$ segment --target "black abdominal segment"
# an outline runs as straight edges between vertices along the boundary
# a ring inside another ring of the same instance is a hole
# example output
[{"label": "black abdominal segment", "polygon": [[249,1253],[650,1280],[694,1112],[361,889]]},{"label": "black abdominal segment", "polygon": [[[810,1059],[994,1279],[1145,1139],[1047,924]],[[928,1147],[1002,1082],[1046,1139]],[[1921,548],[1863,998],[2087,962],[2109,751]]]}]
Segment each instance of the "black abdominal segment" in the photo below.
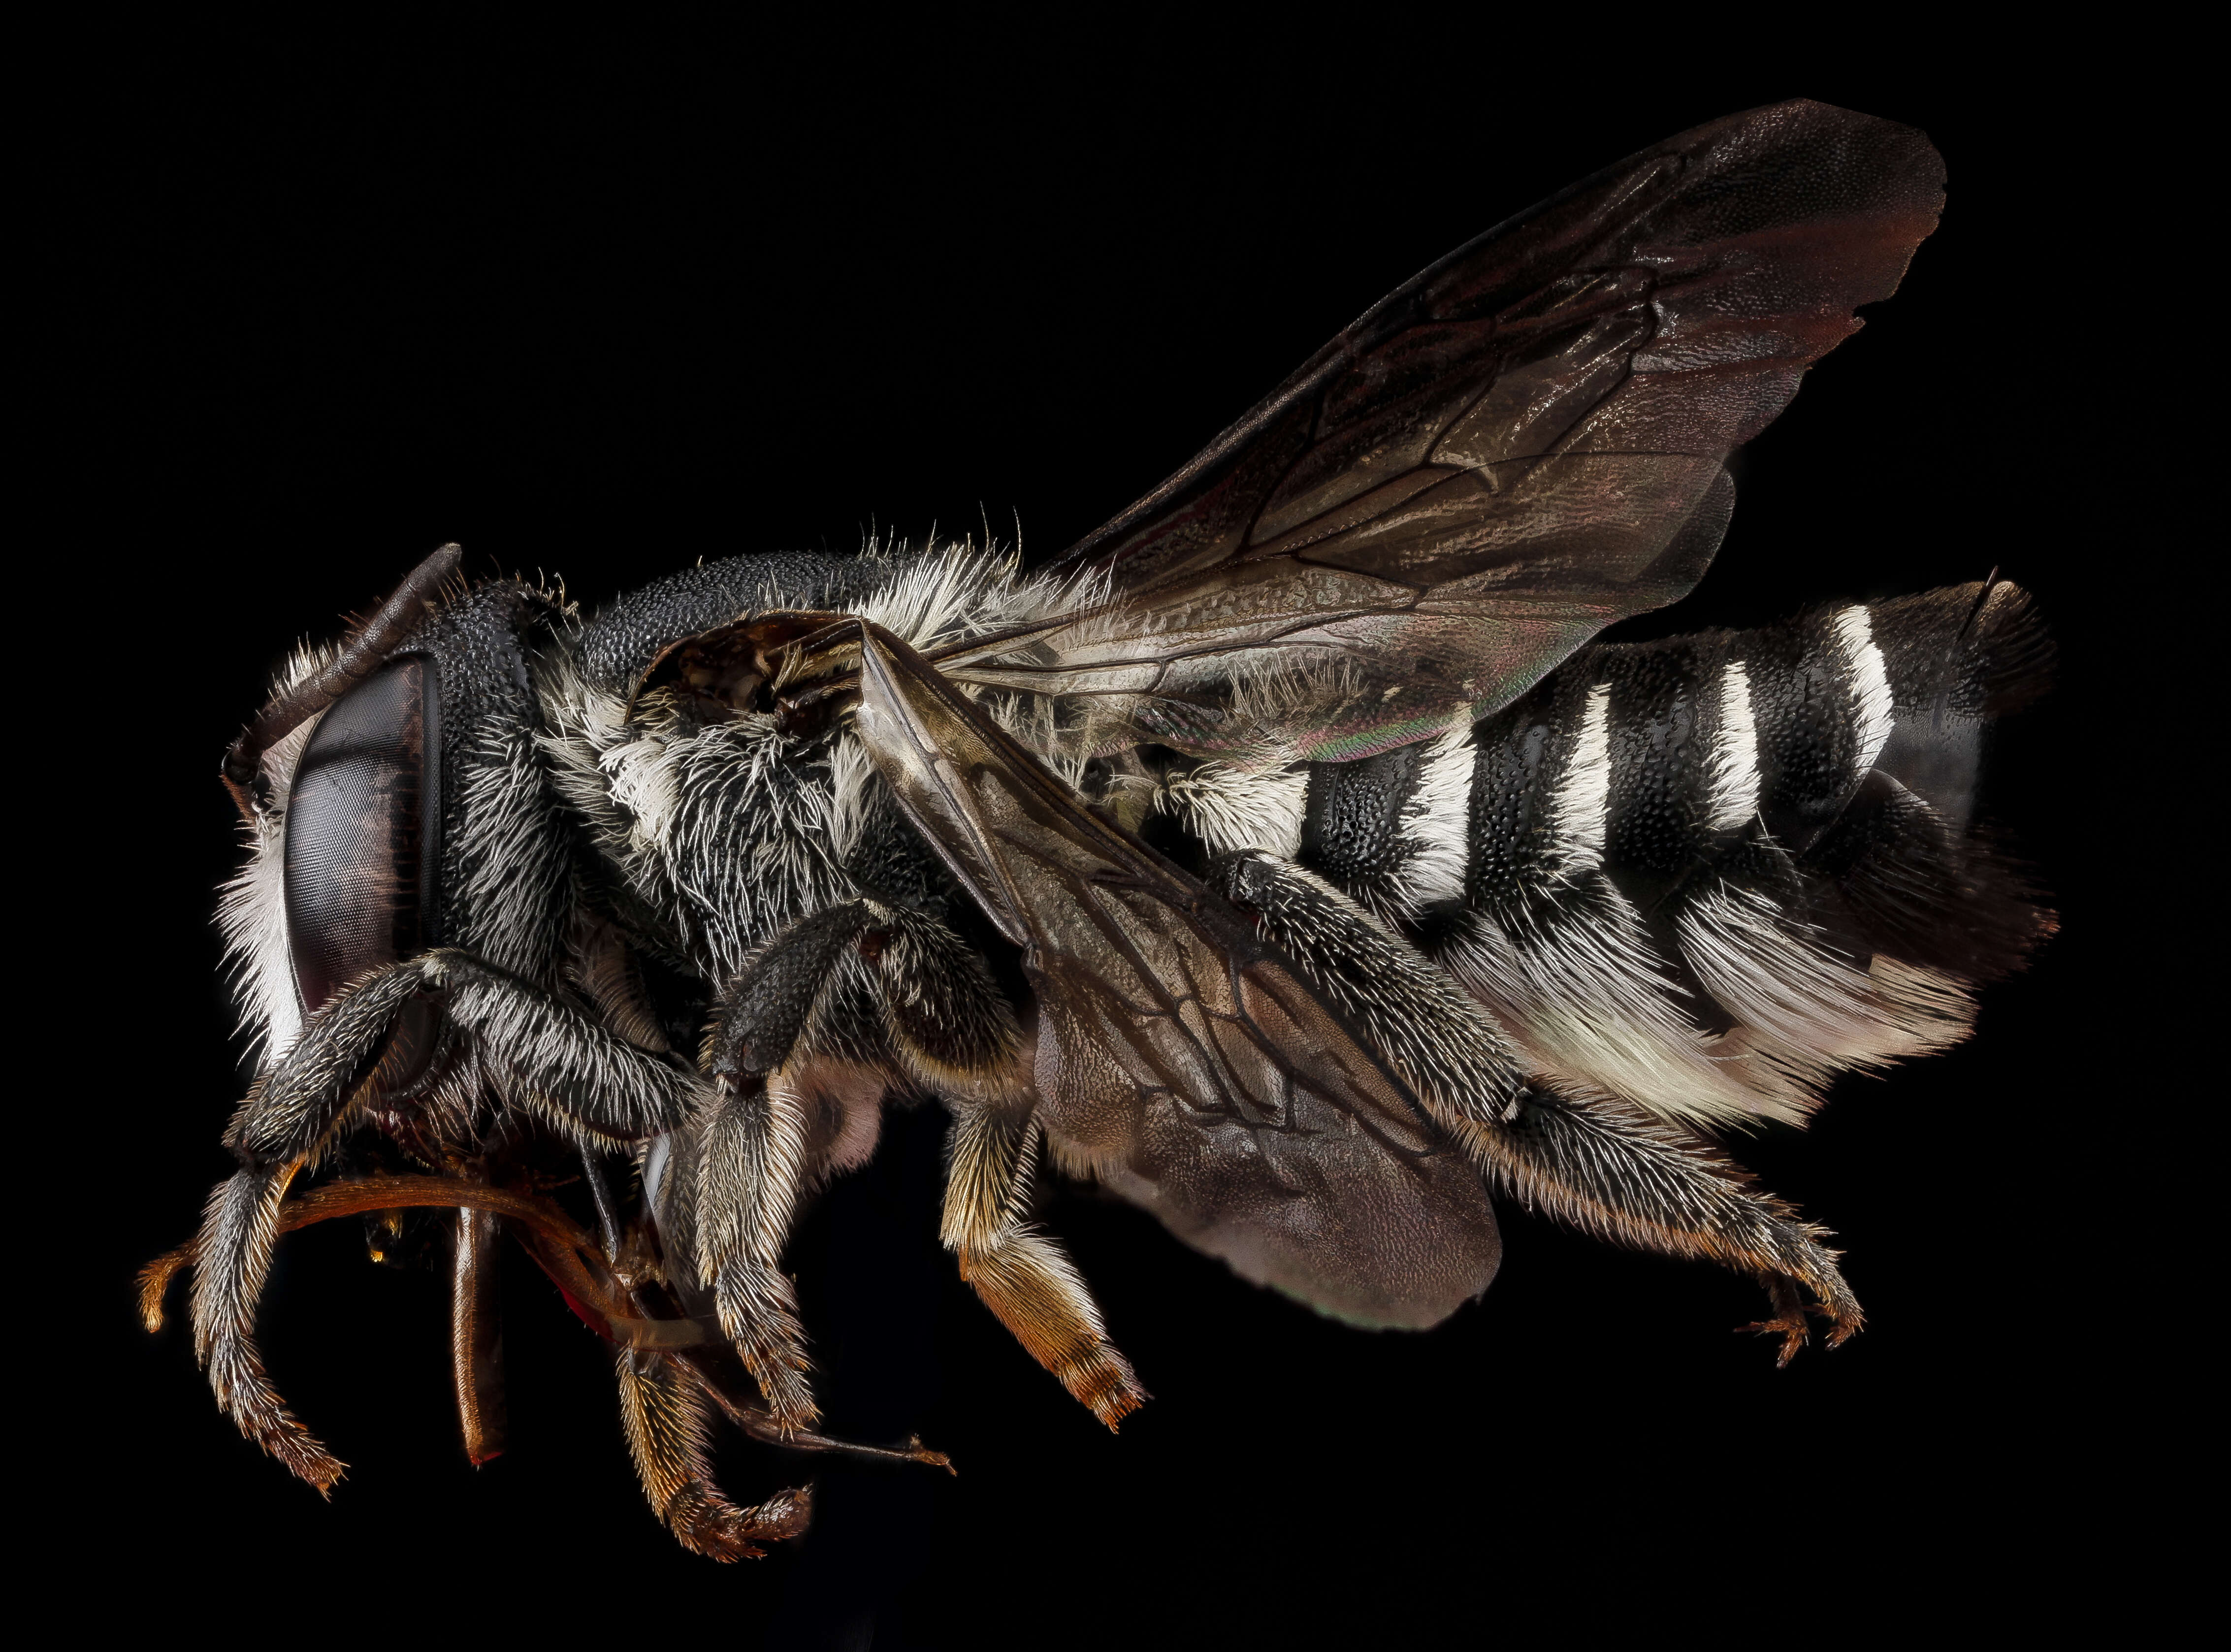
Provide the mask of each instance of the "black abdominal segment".
[{"label": "black abdominal segment", "polygon": [[[1295,860],[1434,949],[1463,911],[1491,917],[1524,953],[1578,956],[1622,924],[1658,958],[1698,1028],[1717,1035],[1738,1007],[1717,1005],[1686,968],[1683,949],[1711,945],[1695,925],[1728,920],[1699,903],[1746,899],[1796,925],[1862,970],[1878,952],[1974,982],[2014,968],[2046,922],[1968,832],[1989,721],[2040,690],[2052,651],[2025,596],[2013,586],[1970,585],[1866,606],[1827,609],[1774,627],[1586,648],[1515,703],[1476,723],[1465,744],[1422,742],[1355,762],[1309,764]],[[1417,874],[1436,841],[1461,862],[1441,866],[1439,884]]]},{"label": "black abdominal segment", "polygon": [[1381,883],[1392,877],[1409,854],[1400,830],[1400,813],[1417,788],[1422,748],[1413,743],[1356,762],[1310,764],[1308,798],[1301,842],[1301,861],[1340,884]]}]

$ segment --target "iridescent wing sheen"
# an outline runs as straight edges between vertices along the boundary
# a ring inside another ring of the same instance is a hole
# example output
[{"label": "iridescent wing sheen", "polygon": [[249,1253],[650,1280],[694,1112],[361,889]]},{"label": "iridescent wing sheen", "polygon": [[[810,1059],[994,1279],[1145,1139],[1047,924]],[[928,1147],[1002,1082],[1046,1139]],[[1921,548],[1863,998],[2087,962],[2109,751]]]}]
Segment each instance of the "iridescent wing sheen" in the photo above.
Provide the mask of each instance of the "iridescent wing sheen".
[{"label": "iridescent wing sheen", "polygon": [[1236,1271],[1347,1320],[1376,1325],[1428,1326],[1486,1288],[1501,1253],[1492,1212],[1478,1174],[1429,1128],[1416,1100],[1225,902],[1135,839],[1096,818],[1035,759],[904,642],[865,625],[856,730],[906,812],[990,918],[1020,948],[1039,1011],[1035,1075],[1043,1119],[1059,1159],[1096,1176],[1196,1247],[1227,1260]]},{"label": "iridescent wing sheen", "polygon": [[1266,747],[1290,758],[1352,759],[1422,736],[1465,707],[1481,714],[1505,703],[1607,623],[1674,600],[1692,587],[1718,547],[1734,499],[1723,461],[1786,407],[1805,368],[1858,328],[1855,307],[1889,296],[1942,207],[1943,165],[1923,133],[1891,122],[1809,101],[1792,101],[1713,121],[1620,162],[1458,249],[1377,304],[1169,480],[1064,554],[1057,570],[1104,578],[1116,602],[1033,636],[1026,653],[940,658],[961,680],[1032,692],[1093,696],[1111,716],[1083,723],[1103,745],[1142,736],[1201,752]]}]

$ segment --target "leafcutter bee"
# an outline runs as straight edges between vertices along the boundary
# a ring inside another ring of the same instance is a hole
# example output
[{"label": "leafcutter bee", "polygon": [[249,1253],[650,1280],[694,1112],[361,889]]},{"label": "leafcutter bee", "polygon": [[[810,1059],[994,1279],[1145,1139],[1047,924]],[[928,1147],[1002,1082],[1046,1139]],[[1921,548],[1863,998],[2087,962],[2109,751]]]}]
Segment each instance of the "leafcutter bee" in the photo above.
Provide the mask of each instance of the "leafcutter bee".
[{"label": "leafcutter bee", "polygon": [[2043,687],[2051,650],[2024,594],[1998,580],[1648,644],[1594,644],[1604,626],[1685,594],[1711,560],[1734,505],[1727,458],[1787,405],[1802,373],[1894,289],[1942,204],[1942,166],[1916,131],[1802,101],[1716,121],[1619,163],[1462,247],[1368,311],[1162,486],[1042,567],[968,541],[736,557],[669,576],[591,616],[521,581],[462,582],[456,547],[435,553],[350,637],[300,656],[223,761],[251,851],[222,911],[262,1059],[226,1137],[242,1168],[213,1195],[200,1235],[144,1275],[146,1318],[191,1263],[195,1344],[221,1404],[249,1437],[321,1489],[342,1472],[267,1380],[251,1329],[277,1234],[332,1216],[436,1209],[449,1226],[456,1385],[470,1457],[503,1443],[490,1270],[508,1234],[612,1346],[627,1435],[650,1502],[687,1547],[731,1559],[799,1529],[805,1491],[740,1508],[714,1486],[706,1447],[714,1415],[792,1447],[942,1460],[916,1441],[887,1450],[824,1438],[783,1247],[801,1197],[873,1154],[887,1103],[934,1098],[952,1117],[942,1236],[965,1279],[1039,1364],[1111,1428],[1147,1397],[1057,1240],[1028,1221],[1034,1178],[1092,1178],[1247,1278],[1360,1326],[1428,1327],[1484,1292],[1498,1266],[1497,1195],[1620,1243],[1716,1262],[1757,1279],[1785,1362],[1819,1316],[1837,1344],[1862,1322],[1822,1231],[1751,1182],[1716,1143],[1731,1127],[1805,1118],[1831,1076],[1943,1048],[1969,1030],[1975,987],[2015,965],[2050,922],[1969,829],[1987,726]]}]

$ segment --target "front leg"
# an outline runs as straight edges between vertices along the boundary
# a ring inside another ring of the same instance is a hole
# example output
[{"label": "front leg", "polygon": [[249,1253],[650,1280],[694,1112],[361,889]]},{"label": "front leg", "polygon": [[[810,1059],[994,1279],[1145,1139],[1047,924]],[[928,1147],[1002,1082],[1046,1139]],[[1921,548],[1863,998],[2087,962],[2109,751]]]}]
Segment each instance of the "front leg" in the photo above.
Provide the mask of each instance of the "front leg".
[{"label": "front leg", "polygon": [[262,1073],[236,1113],[224,1139],[243,1167],[211,1192],[200,1232],[191,1305],[195,1351],[220,1406],[242,1431],[304,1481],[327,1495],[345,1467],[288,1410],[268,1376],[252,1333],[255,1312],[268,1274],[281,1205],[293,1180],[346,1122],[349,1103],[377,1069],[394,1019],[427,984],[422,963],[414,961],[386,968],[350,985],[313,1016],[293,1049]]},{"label": "front leg", "polygon": [[268,1275],[280,1207],[292,1182],[349,1126],[356,1097],[382,1086],[382,1066],[394,1059],[389,1033],[414,998],[432,1001],[482,1056],[510,1077],[521,1100],[578,1139],[605,1144],[676,1129],[689,1118],[696,1092],[691,1078],[662,1060],[624,1044],[593,1021],[529,983],[461,952],[441,950],[385,967],[351,983],[310,1018],[295,1046],[260,1075],[224,1137],[243,1168],[212,1193],[201,1228],[193,1294],[194,1347],[220,1404],[244,1432],[310,1485],[327,1491],[343,1467],[290,1414],[268,1380],[252,1335],[255,1311]]}]

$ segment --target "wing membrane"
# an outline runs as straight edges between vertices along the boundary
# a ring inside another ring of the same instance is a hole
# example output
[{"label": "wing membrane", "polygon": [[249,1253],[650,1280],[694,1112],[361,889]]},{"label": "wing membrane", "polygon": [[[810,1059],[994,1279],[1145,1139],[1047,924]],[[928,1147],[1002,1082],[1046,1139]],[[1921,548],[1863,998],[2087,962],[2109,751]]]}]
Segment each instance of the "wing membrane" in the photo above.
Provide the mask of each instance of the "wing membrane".
[{"label": "wing membrane", "polygon": [[[1288,758],[1354,758],[1416,738],[1466,707],[1480,714],[1508,702],[1605,625],[1685,595],[1716,552],[1733,502],[1723,460],[1786,407],[1805,368],[1859,327],[1854,308],[1890,295],[1942,206],[1943,165],[1924,135],[1895,123],[1799,100],[1711,122],[1624,160],[1461,248],[1380,302],[1168,481],[1067,553],[1057,568],[1104,576],[1119,601],[1035,636],[1025,657],[942,661],[954,676],[995,687],[1101,698],[1083,743],[1147,736],[1206,753],[1267,745]],[[1306,691],[1250,689],[1250,672],[1272,660],[1308,664]]]},{"label": "wing membrane", "polygon": [[1057,1150],[1234,1270],[1346,1319],[1381,1325],[1431,1325],[1487,1286],[1500,1254],[1492,1213],[1478,1175],[1429,1129],[1417,1104],[1303,981],[1219,897],[1128,835],[1093,817],[1021,747],[902,642],[868,626],[856,724],[870,755],[912,819],[994,922],[1021,947],[1041,1014],[1036,1066],[1041,1114]]}]

